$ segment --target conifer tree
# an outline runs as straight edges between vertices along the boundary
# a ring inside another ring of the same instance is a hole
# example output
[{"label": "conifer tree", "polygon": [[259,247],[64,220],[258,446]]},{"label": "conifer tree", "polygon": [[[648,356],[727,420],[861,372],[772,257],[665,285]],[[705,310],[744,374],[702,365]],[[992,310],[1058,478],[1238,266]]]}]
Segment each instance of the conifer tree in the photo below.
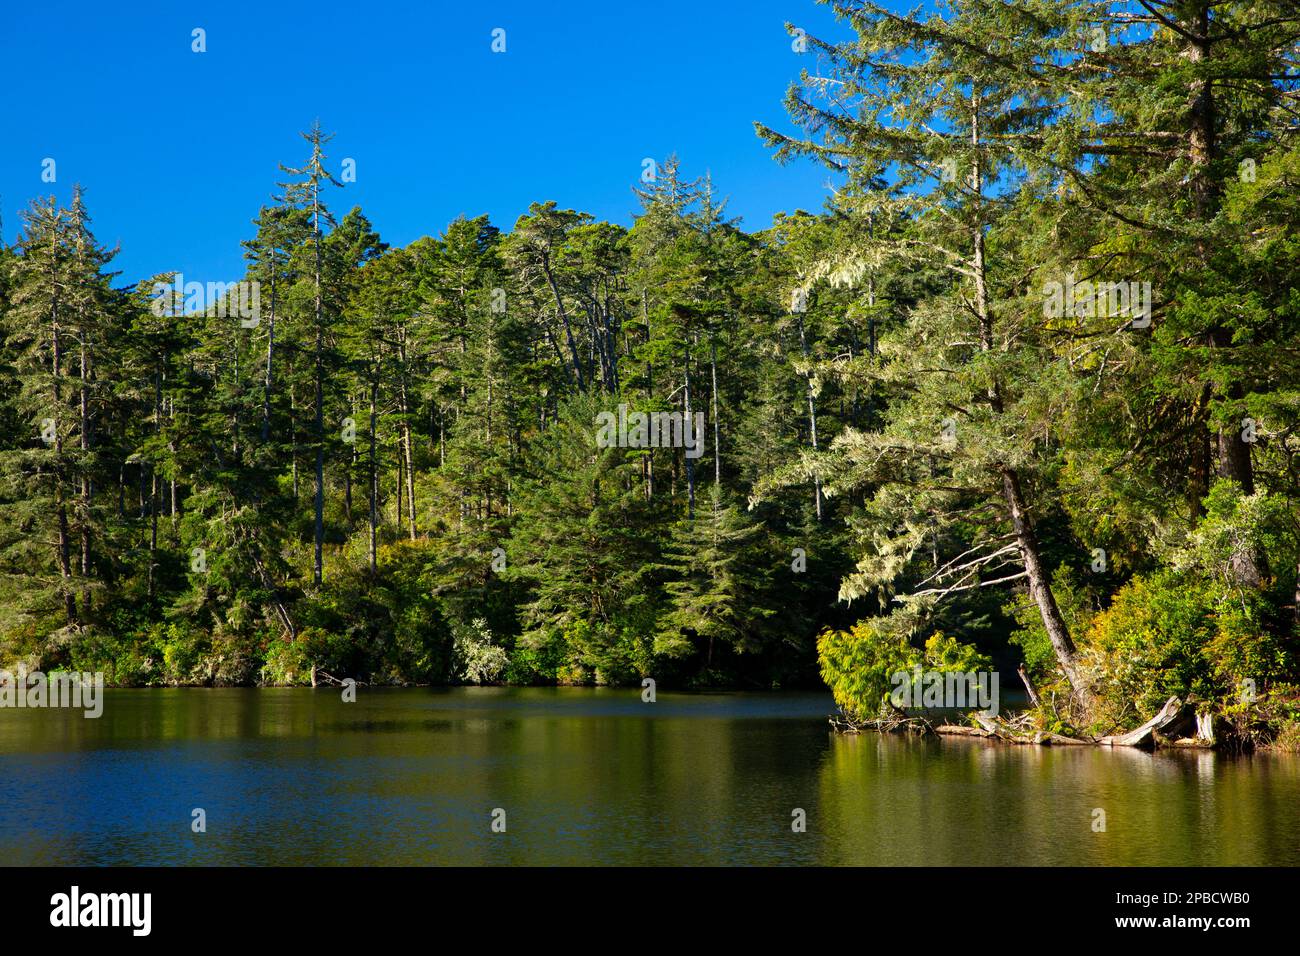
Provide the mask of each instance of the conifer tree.
[{"label": "conifer tree", "polygon": [[[1046,163],[1029,145],[1056,109],[1055,89],[1042,78],[1040,65],[1073,50],[1072,16],[1063,4],[1046,12],[979,0],[958,7],[950,17],[896,14],[870,2],[835,4],[837,14],[850,22],[858,38],[840,44],[811,40],[830,70],[791,88],[786,105],[811,136],[797,139],[760,125],[759,132],[784,157],[804,152],[838,171],[849,169],[870,177],[885,167],[895,171],[896,190],[868,193],[855,203],[856,215],[886,224],[907,221],[905,234],[871,235],[851,256],[829,256],[821,271],[826,281],[852,281],[885,255],[942,268],[950,275],[947,293],[915,313],[892,345],[888,373],[903,391],[882,434],[848,432],[838,444],[845,470],[826,481],[842,490],[875,483],[879,523],[895,529],[888,539],[880,535],[840,592],[849,599],[894,581],[915,558],[929,550],[933,567],[911,596],[931,600],[967,589],[1025,579],[1061,670],[1085,706],[1089,687],[1077,665],[1074,641],[1058,605],[1036,525],[1035,473],[1044,466],[1035,435],[1025,430],[1031,396],[1032,336],[1041,317],[1015,284],[1013,263],[998,259],[994,232],[1016,194]],[[962,537],[968,514],[1000,511],[1003,520],[967,541]]]},{"label": "conifer tree", "polygon": [[323,564],[326,436],[325,429],[325,381],[334,364],[332,354],[327,354],[328,339],[334,320],[325,277],[324,240],[326,225],[333,226],[335,222],[321,195],[326,185],[342,186],[327,169],[324,147],[331,139],[316,121],[309,131],[301,134],[312,148],[307,162],[300,168],[281,166],[281,170],[299,179],[281,185],[284,190],[285,204],[306,211],[310,216],[311,233],[310,242],[303,252],[311,266],[303,269],[306,280],[310,282],[311,353],[314,420],[313,445],[315,461],[314,484],[314,536],[313,580],[320,585],[323,575]]}]

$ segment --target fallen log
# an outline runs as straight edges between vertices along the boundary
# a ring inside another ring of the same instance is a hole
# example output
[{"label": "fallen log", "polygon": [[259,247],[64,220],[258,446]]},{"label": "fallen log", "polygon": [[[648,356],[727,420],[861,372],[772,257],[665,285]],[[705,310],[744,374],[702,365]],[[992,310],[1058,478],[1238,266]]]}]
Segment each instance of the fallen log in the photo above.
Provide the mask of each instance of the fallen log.
[{"label": "fallen log", "polygon": [[1103,745],[1145,748],[1150,749],[1156,747],[1156,733],[1161,733],[1166,736],[1173,736],[1179,728],[1185,727],[1190,719],[1194,719],[1194,710],[1175,696],[1168,699],[1157,714],[1137,729],[1123,734],[1106,736],[1099,739],[1097,743]]},{"label": "fallen log", "polygon": [[[1213,720],[1207,715],[1197,715],[1193,705],[1172,696],[1153,718],[1134,731],[1095,739],[1081,739],[1049,731],[1033,729],[1030,714],[1024,714],[1009,721],[976,710],[969,715],[978,726],[947,724],[933,726],[921,718],[881,719],[858,723],[832,717],[830,722],[841,732],[859,732],[866,729],[884,732],[910,731],[940,735],[994,740],[1017,745],[1061,746],[1082,746],[1101,745],[1153,749],[1158,745],[1203,748],[1213,746]],[[1197,737],[1175,736],[1179,730],[1196,728]]]},{"label": "fallen log", "polygon": [[1067,745],[1081,745],[1085,746],[1092,745],[1094,742],[1068,737],[1063,735],[1050,732],[1046,732],[1042,742],[1046,744]]},{"label": "fallen log", "polygon": [[1002,737],[1007,736],[994,720],[983,713],[977,711],[972,715],[980,727],[995,736]]},{"label": "fallen log", "polygon": [[996,737],[997,735],[989,731],[979,727],[974,727],[963,725],[941,725],[935,728],[935,733],[940,735],[988,738]]}]

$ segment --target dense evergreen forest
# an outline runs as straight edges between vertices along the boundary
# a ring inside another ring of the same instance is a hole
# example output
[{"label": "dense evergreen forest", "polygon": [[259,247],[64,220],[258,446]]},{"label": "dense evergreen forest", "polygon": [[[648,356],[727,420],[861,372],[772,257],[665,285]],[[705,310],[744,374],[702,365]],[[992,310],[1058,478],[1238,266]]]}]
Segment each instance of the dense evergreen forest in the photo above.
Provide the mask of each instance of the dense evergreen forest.
[{"label": "dense evergreen forest", "polygon": [[325,675],[377,682],[634,683],[649,675],[666,687],[827,685],[849,715],[874,717],[900,668],[1021,670],[1041,728],[1108,732],[1142,723],[1171,694],[1194,698],[1250,736],[1296,742],[1300,659],[1300,232],[1300,12],[1285,0],[1111,2],[963,0],[932,14],[900,15],[864,2],[834,4],[848,39],[830,41],[788,28],[805,70],[784,103],[797,135],[778,131],[780,104],[756,128],[777,159],[824,162],[834,186],[822,211],[791,211],[755,233],[727,215],[723,184],[671,157],[646,165],[628,200],[640,207],[630,228],[538,201],[507,230],[477,216],[398,249],[354,206],[320,124],[310,129],[242,238],[247,273],[229,286],[171,273],[122,279],[93,233],[86,195],[32,201],[15,245],[0,252],[0,658],[104,672],[118,684],[306,683]]}]

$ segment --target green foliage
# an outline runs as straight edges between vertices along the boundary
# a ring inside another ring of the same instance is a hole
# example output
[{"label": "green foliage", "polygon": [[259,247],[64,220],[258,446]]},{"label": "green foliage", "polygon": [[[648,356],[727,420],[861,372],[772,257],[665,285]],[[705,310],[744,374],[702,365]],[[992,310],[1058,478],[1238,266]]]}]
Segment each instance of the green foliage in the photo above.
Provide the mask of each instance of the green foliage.
[{"label": "green foliage", "polygon": [[901,671],[909,671],[920,658],[919,652],[908,643],[905,637],[884,628],[874,618],[857,622],[849,631],[827,629],[818,638],[817,647],[823,680],[831,690],[836,703],[851,719],[867,720],[877,717],[886,709],[889,694],[892,689],[891,676]]},{"label": "green foliage", "polygon": [[302,617],[305,626],[292,644],[300,645],[291,661],[297,661],[296,674],[313,664],[336,677],[351,676],[372,683],[445,683],[454,676],[452,631],[441,600],[435,595],[432,580],[439,559],[431,542],[399,542],[381,548],[377,572],[373,576],[363,564],[344,564],[327,580]]},{"label": "green foliage", "polygon": [[1100,705],[1097,715],[1098,726],[1130,728],[1155,713],[1168,697],[1178,695],[1230,706],[1241,697],[1245,680],[1261,692],[1294,672],[1295,662],[1290,622],[1278,619],[1275,606],[1265,594],[1241,595],[1223,591],[1222,585],[1192,573],[1169,570],[1135,578],[1118,591],[1107,609],[1093,617],[1083,637],[1083,657],[1092,674]]},{"label": "green foliage", "polygon": [[[848,714],[876,716],[898,669],[970,669],[1022,661],[1045,700],[1040,725],[1129,727],[1173,694],[1194,694],[1235,715],[1244,681],[1270,695],[1297,677],[1296,575],[1300,560],[1300,351],[1300,166],[1286,85],[1300,28],[1272,2],[1166,5],[1174,30],[1093,3],[976,1],[905,15],[868,3],[831,5],[846,29],[836,42],[808,39],[837,80],[804,75],[785,101],[798,133],[758,126],[779,161],[805,155],[828,165],[835,188],[822,211],[783,211],[762,231],[743,231],[708,175],[692,179],[674,156],[635,190],[641,206],[629,227],[538,201],[506,231],[477,215],[393,249],[358,206],[336,220],[324,130],[307,131],[306,158],[248,227],[245,279],[259,283],[262,315],[247,325],[215,301],[187,305],[154,289],[174,272],[117,285],[81,194],[32,202],[15,245],[0,257],[0,654],[48,665],[104,669],[119,684],[306,683],[314,670],[375,683],[507,682],[783,686],[823,678]],[[1068,277],[1151,284],[1149,325],[1093,308],[1053,313],[1046,291]],[[595,421],[620,409],[704,416],[697,442],[603,447]],[[1105,50],[1080,41],[1101,26]]]},{"label": "green foliage", "polygon": [[925,670],[966,673],[991,670],[992,660],[972,645],[962,643],[951,637],[937,632],[927,639],[923,655],[923,666]]},{"label": "green foliage", "polygon": [[1150,577],[1136,577],[1117,593],[1108,609],[1093,617],[1083,639],[1083,660],[1092,673],[1094,690],[1099,700],[1098,722],[1115,727],[1130,727],[1156,712],[1169,696],[1194,694],[1204,699],[1214,695],[1214,688],[1201,651],[1214,633],[1213,604],[1207,588],[1193,577],[1172,572],[1162,572]]},{"label": "green foliage", "polygon": [[925,671],[966,673],[989,670],[993,662],[975,648],[940,633],[931,634],[922,650],[911,645],[896,618],[864,619],[848,630],[826,630],[819,637],[817,646],[823,679],[830,688],[837,704],[850,720],[872,720],[893,709],[889,697],[898,685],[894,675],[912,673],[916,667]]},{"label": "green foliage", "polygon": [[453,671],[459,680],[475,684],[494,683],[507,671],[510,662],[506,650],[495,643],[485,619],[479,618],[467,625],[459,625],[454,628]]}]

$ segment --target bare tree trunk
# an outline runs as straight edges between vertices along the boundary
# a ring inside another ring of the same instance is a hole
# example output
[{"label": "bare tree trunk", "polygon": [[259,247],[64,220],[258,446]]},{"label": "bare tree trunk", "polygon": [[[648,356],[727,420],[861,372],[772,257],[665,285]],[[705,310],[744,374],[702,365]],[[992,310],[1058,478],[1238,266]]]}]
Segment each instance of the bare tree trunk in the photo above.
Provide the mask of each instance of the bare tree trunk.
[{"label": "bare tree trunk", "polygon": [[413,456],[409,418],[408,394],[405,367],[405,350],[403,345],[400,356],[403,368],[399,379],[399,398],[401,406],[401,442],[406,474],[406,500],[408,512],[409,534],[410,540],[415,541],[417,537],[416,508],[415,501]]},{"label": "bare tree trunk", "polygon": [[273,387],[273,368],[275,341],[275,322],[277,279],[278,267],[273,246],[270,250],[270,289],[268,323],[267,361],[264,382],[263,411],[262,431],[261,436],[263,444],[269,441],[271,413],[271,402]]},{"label": "bare tree trunk", "polygon": [[298,457],[297,426],[296,387],[291,383],[290,388],[290,421],[291,445],[292,495],[296,513],[300,497]]},{"label": "bare tree trunk", "polygon": [[64,605],[67,624],[75,624],[78,619],[75,595],[71,585],[71,567],[69,553],[69,528],[66,507],[60,478],[56,477],[59,484],[56,494],[56,506],[58,526],[58,537],[57,544],[61,577],[64,583]]},{"label": "bare tree trunk", "polygon": [[1297,633],[1300,633],[1300,563],[1297,563],[1296,572],[1296,581],[1293,598],[1294,600],[1293,615],[1298,627]]},{"label": "bare tree trunk", "polygon": [[1076,666],[1074,645],[1055,599],[1048,575],[1042,562],[1040,546],[1026,509],[1018,474],[1009,468],[1002,471],[1003,492],[1009,508],[1018,546],[1029,582],[1030,592],[1040,611],[1040,615],[1057,659],[1071,686],[1076,692],[1085,693],[1086,687]]},{"label": "bare tree trunk", "polygon": [[[404,458],[400,453],[400,437],[399,437],[396,457],[397,471],[396,487],[397,497],[395,504],[395,522],[398,535],[403,533],[403,499],[402,490],[404,486]],[[462,493],[461,502],[461,513],[463,521],[464,507],[464,497]]]},{"label": "bare tree trunk", "polygon": [[552,271],[549,254],[544,252],[542,258],[542,265],[546,279],[552,292],[565,334],[571,362],[575,373],[578,387],[580,391],[586,391],[586,381],[582,371],[580,360],[570,321],[559,289]]},{"label": "bare tree trunk", "polygon": [[1017,671],[1026,690],[1031,703],[1035,707],[1041,706],[1041,700],[1026,671],[1023,664],[1018,666]]},{"label": "bare tree trunk", "polygon": [[[814,451],[818,450],[817,422],[815,401],[814,376],[810,367],[807,376],[807,402],[808,406],[811,444]],[[819,476],[814,476],[814,497],[816,518],[820,522],[822,518],[822,496]],[[809,361],[810,351],[807,341],[805,328],[801,314],[798,323],[802,355],[805,361]]]},{"label": "bare tree trunk", "polygon": [[62,358],[60,332],[57,315],[57,306],[55,304],[52,333],[53,410],[55,418],[54,447],[56,464],[54,470],[57,529],[56,555],[61,577],[66,623],[70,625],[78,622],[76,599],[71,582],[72,572],[69,547],[69,527],[63,485],[63,442],[60,426]]},{"label": "bare tree trunk", "polygon": [[[1089,694],[1076,665],[1074,645],[1063,617],[1055,600],[1050,579],[1041,557],[1041,548],[1025,503],[1019,474],[1012,468],[1004,466],[1000,470],[1002,494],[1009,511],[1018,547],[1025,569],[1031,595],[1037,606],[1058,663],[1075,693],[1080,696],[1086,708],[1089,703]],[[975,310],[978,317],[981,350],[988,352],[994,350],[993,317],[989,301],[986,272],[986,255],[981,204],[983,179],[980,158],[979,96],[972,97],[972,121],[971,140],[975,157],[970,184],[975,198],[975,216],[972,237],[973,254],[972,267],[975,289]],[[1003,403],[998,384],[994,382],[988,389],[987,398],[995,413],[1002,414]]]},{"label": "bare tree trunk", "polygon": [[157,563],[156,559],[158,538],[158,480],[156,470],[151,469],[150,499],[150,507],[149,586],[149,596],[153,597],[155,593],[155,571]]},{"label": "bare tree trunk", "polygon": [[315,265],[314,274],[314,299],[316,330],[315,349],[315,445],[314,534],[314,561],[313,576],[315,584],[320,584],[323,577],[323,547],[324,527],[323,518],[324,496],[324,426],[322,354],[324,345],[323,338],[323,306],[321,288],[321,236],[318,188],[313,184],[313,214]]},{"label": "bare tree trunk", "polygon": [[[646,494],[647,500],[653,500],[655,488],[654,457],[652,450],[647,449],[645,457],[646,481]],[[646,399],[652,398],[654,388],[653,365],[649,348],[647,348],[646,373]],[[647,347],[651,339],[651,324],[648,312],[648,298],[646,292],[643,288],[641,297],[642,301],[643,320],[646,330],[646,339]]]},{"label": "bare tree trunk", "polygon": [[344,519],[350,532],[353,526],[352,503],[352,471],[355,466],[357,455],[354,444],[350,451],[351,457],[348,466],[344,468]]},{"label": "bare tree trunk", "polygon": [[91,505],[92,491],[89,473],[89,454],[91,446],[88,384],[89,374],[89,361],[86,344],[87,331],[83,328],[81,334],[80,351],[79,426],[79,446],[81,451],[79,524],[81,552],[80,559],[80,570],[83,581],[82,600],[82,611],[88,611],[90,606],[90,594],[85,582],[89,582],[91,541]]},{"label": "bare tree trunk", "polygon": [[377,397],[378,383],[377,376],[372,381],[370,390],[369,451],[369,567],[373,575],[377,569],[377,528],[378,478],[376,449],[377,411]]},{"label": "bare tree trunk", "polygon": [[[170,530],[170,538],[174,546],[180,541],[178,521],[180,510],[178,496],[178,483],[173,470],[173,475],[169,480],[170,499],[169,506]],[[166,409],[170,421],[175,422],[175,397],[166,400]],[[169,441],[168,447],[174,463],[176,460],[176,446],[174,441]],[[165,371],[163,378],[165,382]]]},{"label": "bare tree trunk", "polygon": [[1188,503],[1192,520],[1197,520],[1204,516],[1204,500],[1209,490],[1212,454],[1209,415],[1213,389],[1210,383],[1206,382],[1192,414],[1191,478],[1188,491]]},{"label": "bare tree trunk", "polygon": [[[687,434],[686,429],[691,427],[692,417],[690,383],[691,382],[690,369],[691,360],[689,348],[685,358],[683,435]],[[688,517],[694,517],[695,499],[695,485],[694,460],[684,450],[685,467],[688,487]]]},{"label": "bare tree trunk", "polygon": [[720,428],[718,414],[718,393],[716,347],[716,342],[711,341],[711,396],[714,446],[715,488],[720,487]]}]

